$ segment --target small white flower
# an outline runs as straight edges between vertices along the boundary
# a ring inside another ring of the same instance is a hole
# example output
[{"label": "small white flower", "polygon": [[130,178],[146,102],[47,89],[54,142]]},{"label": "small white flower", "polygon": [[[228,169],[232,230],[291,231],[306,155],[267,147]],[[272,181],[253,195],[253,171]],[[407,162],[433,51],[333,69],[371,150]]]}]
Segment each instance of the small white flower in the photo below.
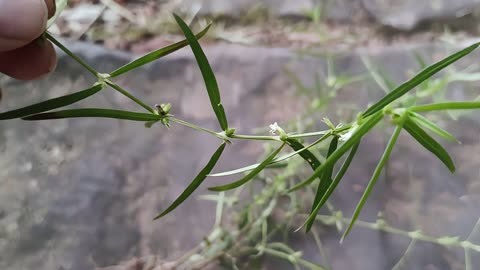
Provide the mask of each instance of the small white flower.
[{"label": "small white flower", "polygon": [[280,128],[278,124],[277,123],[277,122],[272,123],[274,124],[269,125],[270,129],[270,133],[273,135],[275,135],[278,130],[279,132],[279,128]]}]

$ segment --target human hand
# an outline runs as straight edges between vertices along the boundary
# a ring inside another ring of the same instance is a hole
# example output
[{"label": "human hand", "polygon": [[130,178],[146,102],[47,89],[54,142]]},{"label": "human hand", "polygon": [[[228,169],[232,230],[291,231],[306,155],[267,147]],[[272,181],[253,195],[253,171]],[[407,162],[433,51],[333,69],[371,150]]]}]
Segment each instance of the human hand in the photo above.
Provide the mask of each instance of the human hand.
[{"label": "human hand", "polygon": [[54,15],[56,9],[55,0],[0,0],[0,72],[20,80],[29,80],[37,78],[48,73],[54,69],[57,61],[55,51],[52,44],[50,42],[37,39],[45,30],[48,19]]}]

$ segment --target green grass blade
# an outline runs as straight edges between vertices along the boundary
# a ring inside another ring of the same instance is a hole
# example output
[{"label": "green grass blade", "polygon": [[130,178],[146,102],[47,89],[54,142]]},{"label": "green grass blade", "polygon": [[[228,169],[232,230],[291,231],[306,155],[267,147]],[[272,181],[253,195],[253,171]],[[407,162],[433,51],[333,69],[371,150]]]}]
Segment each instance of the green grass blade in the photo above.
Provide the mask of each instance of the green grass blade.
[{"label": "green grass blade", "polygon": [[465,110],[480,109],[480,102],[478,101],[473,101],[471,102],[448,102],[431,104],[421,105],[415,106],[410,108],[409,110],[413,112],[425,112],[429,111],[448,110]]},{"label": "green grass blade", "polygon": [[297,140],[293,138],[287,138],[286,142],[294,151],[298,151],[302,150],[299,154],[311,167],[314,170],[319,166],[321,165],[321,162],[317,159],[315,155],[305,148],[305,146],[303,145]]},{"label": "green grass blade", "polygon": [[455,166],[450,156],[446,150],[436,141],[427,133],[422,129],[414,122],[411,119],[407,118],[404,125],[405,130],[415,139],[423,146],[429,151],[433,153],[438,158],[443,162],[452,173],[455,171]]},{"label": "green grass blade", "polygon": [[229,184],[213,187],[209,188],[209,190],[214,191],[225,191],[237,188],[245,184],[251,180],[267,166],[278,154],[282,149],[284,147],[285,143],[281,143],[283,144],[277,149],[273,152],[262,162],[253,170],[240,180],[233,182]]},{"label": "green grass blade", "polygon": [[349,225],[343,235],[341,240],[342,242],[350,232],[359,216],[362,209],[373,189],[385,165],[389,158],[391,153],[402,130],[402,126],[398,125],[395,129],[377,166],[360,200],[357,205]]},{"label": "green grass blade", "polygon": [[199,43],[192,32],[188,26],[178,15],[174,14],[175,20],[182,30],[190,46],[197,61],[199,67],[203,76],[212,107],[215,113],[220,125],[221,129],[225,131],[228,129],[228,124],[225,112],[221,101],[219,89],[215,76],[206,56],[205,55]]},{"label": "green grass blade", "polygon": [[[333,181],[321,199],[302,226],[297,229],[297,231],[307,224],[313,223],[314,222],[318,212],[323,206],[336,188],[340,182],[343,178],[351,163],[359,147],[360,143],[356,143],[352,148],[350,152]],[[310,228],[307,228],[307,232],[309,232]]]},{"label": "green grass blade", "polygon": [[383,117],[383,112],[377,112],[377,113],[364,120],[364,121],[351,136],[348,140],[343,143],[323,164],[319,166],[309,178],[291,188],[289,191],[290,192],[297,190],[310,184],[316,178],[322,174],[325,169],[332,164],[336,163],[344,154],[356,144],[360,142],[361,138],[373,128]]},{"label": "green grass blade", "polygon": [[[281,156],[272,160],[268,166],[265,168],[268,168],[275,164],[288,159],[307,150],[328,138],[331,134],[327,133],[317,140],[311,144],[294,152]],[[260,163],[255,163],[257,164],[254,164],[237,169],[233,170],[209,175],[209,176],[216,177],[227,176],[245,172],[250,171],[254,169],[260,165]]]},{"label": "green grass blade", "polygon": [[[333,163],[327,167],[324,172],[321,176],[320,182],[318,184],[317,191],[315,195],[313,204],[312,205],[310,215],[316,216],[318,213],[317,206],[326,193],[332,182],[332,176],[335,163]],[[327,156],[327,158],[332,155],[337,148],[338,142],[338,136],[334,136],[330,144]],[[314,222],[314,219],[307,223],[306,228],[307,232],[310,230]]]},{"label": "green grass blade", "polygon": [[200,172],[192,181],[188,186],[174,202],[165,210],[160,214],[155,217],[154,220],[158,219],[164,216],[175,209],[177,207],[189,197],[203,182],[214,167],[218,161],[225,148],[226,143],[222,143],[216,151],[212,156],[207,164]]},{"label": "green grass blade", "polygon": [[0,114],[0,120],[4,120],[24,117],[30,115],[36,114],[55,109],[69,105],[84,99],[102,90],[103,86],[99,84],[97,84],[92,87],[78,92],[60,97],[55,98],[35,104],[21,108],[1,113]]},{"label": "green grass blade", "polygon": [[[110,77],[116,77],[121,75],[129,71],[144,65],[152,62],[167,55],[172,53],[188,45],[188,41],[186,39],[181,41],[160,49],[156,50],[145,55],[121,67],[110,73]],[[209,25],[195,36],[197,40],[198,39],[202,38],[208,31],[211,25]]]},{"label": "green grass blade", "polygon": [[49,120],[53,119],[76,118],[90,117],[93,118],[109,118],[126,120],[139,121],[157,121],[162,119],[162,117],[158,115],[145,113],[141,113],[126,111],[108,109],[90,108],[86,108],[82,109],[75,109],[59,111],[36,114],[32,115],[22,118],[24,120]]},{"label": "green grass blade", "polygon": [[448,66],[467,55],[476,49],[480,44],[480,43],[476,43],[454,54],[449,56],[442,60],[428,67],[420,72],[415,76],[411,79],[405,82],[391,92],[385,96],[379,101],[370,107],[364,112],[363,116],[368,116],[373,114],[381,110],[386,106],[407,93],[415,87],[422,83],[424,81]]},{"label": "green grass blade", "polygon": [[417,63],[420,67],[422,69],[428,68],[427,67],[428,65],[422,55],[417,51],[415,51],[414,54],[415,59]]},{"label": "green grass blade", "polygon": [[418,125],[430,130],[439,136],[445,139],[450,141],[459,142],[452,134],[438,126],[437,124],[433,122],[421,115],[410,111],[409,115],[411,120],[415,122]]}]

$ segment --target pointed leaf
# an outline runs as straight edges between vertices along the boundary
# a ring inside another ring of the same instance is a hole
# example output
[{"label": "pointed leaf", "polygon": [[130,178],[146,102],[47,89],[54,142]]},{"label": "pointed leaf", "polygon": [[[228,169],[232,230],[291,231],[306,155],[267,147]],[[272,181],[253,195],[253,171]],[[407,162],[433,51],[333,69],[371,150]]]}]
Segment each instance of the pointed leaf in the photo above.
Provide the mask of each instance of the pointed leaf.
[{"label": "pointed leaf", "polygon": [[[302,226],[296,230],[300,230],[304,225],[312,223],[314,222],[318,212],[323,206],[336,188],[348,169],[357,151],[360,144],[361,143],[357,143],[351,148],[350,152],[339,171],[335,177],[335,178],[321,199]],[[307,227],[307,232],[311,229]]]},{"label": "pointed leaf", "polygon": [[407,118],[404,125],[405,130],[413,137],[423,146],[432,153],[440,159],[447,167],[452,173],[455,171],[455,166],[450,156],[446,150],[436,141],[422,129],[416,124],[411,119]]},{"label": "pointed leaf", "polygon": [[[330,186],[332,182],[332,175],[335,163],[333,163],[327,167],[322,175],[319,183],[318,184],[317,191],[315,195],[313,204],[312,205],[310,215],[317,216],[319,208],[317,206],[325,194],[327,190]],[[338,136],[334,136],[330,144],[327,156],[327,158],[332,155],[337,148],[338,142]],[[313,224],[314,220],[308,222],[306,228],[307,232],[310,230]]]},{"label": "pointed leaf", "polygon": [[299,152],[299,154],[304,160],[308,162],[312,169],[314,170],[319,166],[321,165],[321,162],[317,159],[315,155],[308,150],[297,140],[293,138],[287,138],[286,142],[294,151],[298,151],[304,149],[303,151]]},{"label": "pointed leaf", "polygon": [[290,192],[297,190],[310,184],[316,178],[322,174],[326,168],[332,164],[336,163],[344,154],[356,144],[360,142],[361,138],[373,128],[383,117],[383,112],[377,112],[377,113],[364,120],[364,121],[356,130],[350,137],[350,138],[341,145],[323,164],[319,166],[309,178],[291,188],[289,191]]},{"label": "pointed leaf", "polygon": [[160,214],[155,217],[154,220],[158,219],[164,216],[173,210],[177,207],[189,197],[202,183],[206,178],[208,174],[209,174],[216,164],[224,150],[227,143],[222,143],[213,155],[207,164],[193,180],[177,199],[165,210]]},{"label": "pointed leaf", "polygon": [[416,123],[417,125],[421,126],[430,130],[439,136],[447,140],[452,141],[459,142],[452,134],[438,126],[437,124],[433,122],[419,114],[412,112],[410,112],[410,119]]},{"label": "pointed leaf", "polygon": [[[311,144],[294,152],[281,156],[277,158],[273,159],[267,167],[268,168],[272,165],[277,163],[288,159],[298,154],[300,154],[312,147],[328,138],[331,134],[327,133],[317,140]],[[216,177],[232,175],[245,172],[250,171],[254,169],[260,165],[260,163],[255,163],[257,164],[254,164],[237,169],[233,170],[209,175],[209,176]]]},{"label": "pointed leaf", "polygon": [[393,149],[400,134],[402,129],[402,125],[398,125],[395,129],[377,166],[356,208],[352,217],[349,225],[347,229],[344,233],[341,240],[342,242],[350,232],[359,216],[362,209],[373,189],[385,165],[388,160]]},{"label": "pointed leaf", "polygon": [[[167,55],[172,53],[188,45],[188,41],[186,39],[181,41],[160,49],[156,50],[145,55],[125,65],[110,73],[110,77],[116,77],[125,73],[131,70],[142,66],[152,62]],[[208,31],[211,25],[209,24],[208,26],[196,35],[196,38],[199,39],[203,37]]]},{"label": "pointed leaf", "polygon": [[448,66],[467,55],[476,49],[480,44],[480,43],[476,43],[454,54],[449,56],[442,60],[428,67],[417,74],[416,76],[402,84],[391,92],[385,96],[379,101],[370,107],[364,112],[364,116],[368,116],[373,114],[381,110],[386,106],[407,93],[415,87],[424,81]]},{"label": "pointed leaf", "polygon": [[278,149],[273,152],[262,162],[253,170],[244,177],[241,179],[232,183],[224,185],[209,188],[209,190],[214,191],[225,191],[237,188],[245,184],[251,180],[267,166],[278,154],[282,149],[284,147],[285,143],[283,143]]},{"label": "pointed leaf", "polygon": [[174,14],[175,19],[182,30],[193,52],[204,79],[212,107],[216,115],[219,122],[221,128],[225,131],[228,129],[228,124],[225,112],[223,106],[221,102],[220,94],[217,82],[215,76],[206,56],[205,55],[199,43],[186,23],[178,16]]},{"label": "pointed leaf", "polygon": [[161,116],[153,114],[132,112],[128,111],[106,109],[88,108],[82,109],[76,109],[59,111],[43,113],[29,116],[22,118],[24,120],[48,120],[53,119],[76,118],[89,117],[123,119],[123,120],[142,121],[154,121],[163,119]]},{"label": "pointed leaf", "polygon": [[39,113],[51,110],[69,105],[84,99],[102,90],[103,86],[98,83],[90,88],[75,93],[52,99],[35,104],[28,106],[22,108],[0,113],[0,120],[4,120],[24,117],[30,115]]},{"label": "pointed leaf", "polygon": [[480,102],[476,101],[471,101],[473,102],[449,102],[430,104],[420,105],[412,107],[409,110],[413,112],[425,112],[429,111],[448,110],[463,110],[480,109]]}]

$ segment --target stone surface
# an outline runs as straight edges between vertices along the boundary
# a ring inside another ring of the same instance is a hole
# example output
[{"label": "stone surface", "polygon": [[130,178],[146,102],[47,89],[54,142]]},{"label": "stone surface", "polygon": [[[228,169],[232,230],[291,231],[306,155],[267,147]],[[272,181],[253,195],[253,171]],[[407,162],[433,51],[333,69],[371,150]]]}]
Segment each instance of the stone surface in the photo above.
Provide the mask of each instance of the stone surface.
[{"label": "stone surface", "polygon": [[[2,154],[0,161],[0,270],[46,269],[82,270],[108,266],[137,257],[154,254],[163,259],[172,259],[197,244],[213,225],[214,204],[191,198],[164,219],[153,223],[151,219],[177,196],[208,159],[218,144],[217,139],[174,125],[169,131],[159,125],[146,130],[141,123],[101,119],[76,119],[34,122],[15,120],[0,122],[0,147]],[[414,141],[402,135],[401,144],[394,152],[387,179],[380,180],[362,215],[363,219],[373,221],[379,210],[385,211],[388,220],[406,229],[420,228],[433,235],[468,235],[478,215],[480,188],[478,184],[478,158],[479,149],[480,113],[476,112],[449,126],[462,141],[462,145],[447,145],[459,166],[457,174],[453,176],[431,155],[420,150]],[[314,87],[316,73],[323,79],[326,72],[325,58],[298,54],[284,49],[252,48],[221,44],[207,48],[206,52],[217,75],[230,125],[242,133],[250,133],[253,127],[267,127],[271,122],[293,119],[315,99],[300,94],[284,70],[289,69],[308,87]],[[216,129],[217,124],[213,117],[199,72],[189,50],[182,50],[148,67],[119,78],[117,82],[150,103],[172,102],[175,116]],[[339,236],[332,230],[321,234],[334,269],[389,269],[406,247],[405,239],[392,238],[381,233],[356,228],[346,244],[338,246]],[[2,79],[3,99],[0,105],[2,111],[84,88],[94,81],[75,63],[62,56],[57,72],[40,82],[23,83]],[[335,60],[335,70],[343,74],[360,75],[366,71],[359,55],[369,55],[396,83],[408,78],[408,71],[418,70],[413,51],[419,52],[430,62],[447,54],[443,46],[415,45],[408,47],[395,47],[372,51],[359,50],[352,53],[340,53]],[[366,139],[360,150],[360,156],[335,195],[333,204],[350,215],[375,166],[385,144],[386,136],[381,132]],[[329,105],[327,115],[336,121],[341,117],[355,117],[353,112],[381,96],[381,90],[369,80],[346,88],[336,93],[336,101]],[[110,71],[133,56],[106,51],[94,46],[77,43],[68,45],[101,71]],[[236,142],[227,148],[217,170],[230,169],[251,163],[264,151],[261,144]],[[449,269],[451,261],[462,260],[462,254],[448,254],[434,245],[422,245],[410,260],[415,264],[409,269],[423,269],[429,265],[438,269]],[[82,102],[82,106],[133,109],[137,107],[110,89]],[[459,99],[470,98],[479,86],[477,82],[452,84],[452,97]],[[318,261],[318,255],[309,236],[294,244],[309,258]],[[462,62],[461,66],[476,62],[473,57]],[[220,183],[216,179],[207,179],[208,183]],[[204,187],[193,195],[206,193]],[[321,118],[326,112],[319,112],[315,117]]]},{"label": "stone surface", "polygon": [[411,30],[420,23],[426,21],[451,21],[473,13],[480,8],[480,0],[457,0],[453,1],[449,0],[390,0],[362,0],[364,6],[375,19],[384,25],[393,27],[402,30]]},{"label": "stone surface", "polygon": [[[260,1],[248,0],[231,1],[215,0],[194,0],[184,4],[193,10],[199,9],[201,15],[209,14],[236,17],[250,13],[251,17],[253,12],[265,11],[275,16],[290,16],[305,17],[316,8],[321,7],[324,18],[336,21],[347,22],[353,22],[353,19],[362,17],[367,13],[380,24],[401,30],[412,30],[420,23],[428,21],[450,22],[458,19],[466,15],[477,13],[480,7],[480,1],[478,0],[401,0],[340,0],[336,1],[326,0],[300,0],[296,1],[278,0],[264,0]],[[464,25],[463,28],[470,27],[469,25]]]},{"label": "stone surface", "polygon": [[300,0],[296,1],[280,0],[265,0],[257,1],[251,0],[233,1],[211,0],[194,0],[184,4],[192,9],[199,8],[201,15],[223,15],[237,17],[247,14],[254,17],[255,11],[260,17],[263,11],[275,16],[285,16],[304,17],[315,9],[321,7],[325,18],[344,21],[350,21],[355,12],[358,11],[361,4],[358,0],[339,0],[335,1],[313,0]]}]

